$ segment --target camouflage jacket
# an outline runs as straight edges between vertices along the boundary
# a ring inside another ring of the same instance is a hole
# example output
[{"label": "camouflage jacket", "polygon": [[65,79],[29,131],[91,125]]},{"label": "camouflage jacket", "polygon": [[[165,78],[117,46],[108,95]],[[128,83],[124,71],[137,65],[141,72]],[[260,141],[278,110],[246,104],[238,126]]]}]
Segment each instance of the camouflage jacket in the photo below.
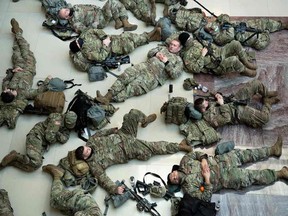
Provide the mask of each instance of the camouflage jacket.
[{"label": "camouflage jacket", "polygon": [[[213,158],[212,157],[208,157],[207,161],[209,166],[211,175],[210,178],[211,184],[207,186],[204,182],[204,179],[202,175],[201,166],[201,159],[205,154],[205,153],[194,151],[196,152],[191,152],[186,154],[182,159],[180,162],[180,166],[179,171],[183,176],[180,183],[182,189],[184,193],[188,193],[190,196],[198,198],[205,201],[210,201],[212,196],[213,190],[213,184],[218,178],[218,173],[217,175],[219,169],[217,164]],[[203,193],[200,189],[201,186],[204,186],[204,190]]]},{"label": "camouflage jacket", "polygon": [[[65,127],[64,124],[64,118],[63,114],[57,113],[51,113],[47,118],[45,121],[37,123],[34,127],[30,130],[29,135],[34,134],[36,135],[44,138],[43,141],[45,141],[41,144],[44,146],[56,143],[57,142],[63,144],[67,142],[70,136],[70,130]],[[58,122],[61,124],[56,124],[56,122]]]},{"label": "camouflage jacket", "polygon": [[[94,136],[90,137],[86,145],[92,148],[93,152],[92,155],[85,161],[88,163],[90,170],[94,177],[96,177],[100,186],[104,188],[107,192],[112,194],[115,193],[117,186],[106,174],[105,169],[115,164],[120,164],[127,163],[128,159],[124,151],[122,138],[120,134],[115,133],[115,129],[113,128],[111,129],[104,130],[97,132]],[[124,136],[126,135],[121,135]]]},{"label": "camouflage jacket", "polygon": [[71,19],[69,19],[69,22],[70,24],[77,33],[83,32],[86,28],[91,27],[97,28],[97,26],[99,23],[99,18],[101,13],[101,8],[95,5],[85,4],[75,4],[73,7],[74,13]]},{"label": "camouflage jacket", "polygon": [[[183,62],[181,58],[178,54],[174,54],[170,52],[166,46],[159,46],[155,48],[154,48],[149,51],[147,55],[149,59],[148,59],[147,63],[149,64],[149,71],[151,71],[155,76],[158,81],[159,81],[160,85],[162,85],[169,79],[175,79],[179,77],[182,73],[184,70]],[[157,52],[161,52],[166,56],[167,56],[169,63],[165,65],[165,63],[164,63],[158,59],[155,55]]]},{"label": "camouflage jacket", "polygon": [[211,126],[215,128],[223,126],[229,124],[236,124],[237,120],[237,106],[233,105],[233,103],[229,103],[221,105],[219,105],[214,102],[209,102],[209,108],[203,114],[203,119],[205,119]]},{"label": "camouflage jacket", "polygon": [[[216,68],[219,66],[219,62],[215,61],[215,58],[221,57],[221,48],[220,48],[215,45],[211,43],[211,48],[210,46],[211,51],[213,54],[213,56],[207,53],[205,56],[202,56],[202,49],[204,48],[202,44],[195,39],[196,40],[193,40],[189,39],[186,43],[184,48],[182,48],[180,55],[181,55],[185,66],[189,73],[206,73],[211,72]],[[204,45],[206,46],[207,41],[203,41]]]}]

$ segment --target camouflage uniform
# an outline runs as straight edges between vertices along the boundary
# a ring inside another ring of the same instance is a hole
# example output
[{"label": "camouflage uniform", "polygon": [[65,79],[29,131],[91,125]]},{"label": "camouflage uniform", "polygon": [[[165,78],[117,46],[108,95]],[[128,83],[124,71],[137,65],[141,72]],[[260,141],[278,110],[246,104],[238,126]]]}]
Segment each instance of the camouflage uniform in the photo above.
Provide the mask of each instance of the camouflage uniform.
[{"label": "camouflage uniform", "polygon": [[[159,46],[153,49],[148,52],[148,61],[137,64],[126,69],[117,79],[113,84],[110,89],[113,96],[112,99],[113,102],[122,102],[131,97],[140,95],[145,94],[150,91],[156,88],[160,85],[161,86],[169,79],[176,79],[182,74],[183,70],[183,63],[181,57],[176,54],[170,53],[166,46]],[[158,52],[160,52],[167,56],[169,62],[165,64],[154,55]]]},{"label": "camouflage uniform", "polygon": [[117,186],[105,173],[105,169],[115,164],[122,164],[127,162],[132,159],[147,160],[154,155],[172,154],[179,151],[179,144],[170,142],[162,141],[150,142],[142,140],[136,138],[138,130],[138,124],[145,122],[146,115],[140,111],[132,108],[129,113],[124,116],[122,126],[116,133],[112,130],[108,130],[106,134],[98,135],[97,133],[89,139],[86,145],[92,148],[93,152],[91,156],[86,161],[89,165],[91,173],[96,177],[100,186],[110,193],[115,193]]},{"label": "camouflage uniform", "polygon": [[9,198],[8,193],[5,189],[0,189],[0,216],[11,216],[15,215],[13,213],[13,209],[10,202]]},{"label": "camouflage uniform", "polygon": [[175,25],[179,30],[184,30],[192,33],[194,32],[202,26],[203,26],[207,23],[206,22],[204,14],[192,9],[187,9],[178,3],[177,4],[171,5],[168,9],[168,16]]},{"label": "camouflage uniform", "polygon": [[[218,76],[224,75],[231,72],[235,72],[239,73],[244,72],[246,66],[241,62],[248,61],[248,57],[240,42],[236,41],[235,40],[227,44],[223,47],[219,47],[211,43],[211,48],[213,55],[209,55],[208,53],[204,56],[202,56],[202,52],[203,46],[196,40],[191,40],[191,39],[186,42],[184,49],[183,47],[180,54],[184,62],[186,69],[191,73],[211,73]],[[204,40],[203,43],[207,43]]]},{"label": "camouflage uniform", "polygon": [[[86,60],[102,62],[103,61],[112,54],[123,55],[131,53],[134,49],[138,47],[149,43],[148,33],[137,34],[128,32],[124,32],[119,35],[111,35],[107,35],[103,30],[93,29],[89,29],[82,33],[79,37],[84,40],[83,44],[80,51],[81,54],[69,52],[73,62],[77,68],[87,68],[92,64]],[[103,40],[108,36],[111,38],[111,42],[108,47],[103,44]]]},{"label": "camouflage uniform", "polygon": [[65,189],[64,185],[60,179],[54,179],[52,185],[50,199],[50,203],[51,207],[61,210],[66,215],[71,215],[71,216],[75,215],[79,216],[83,215],[96,216],[102,216],[101,210],[100,209],[92,195],[88,193],[84,193],[84,190],[80,189],[69,190]]},{"label": "camouflage uniform", "polygon": [[[66,143],[68,141],[70,134],[70,130],[66,128],[64,121],[64,114],[55,113],[51,113],[45,121],[37,123],[29,132],[26,137],[26,153],[24,156],[17,152],[17,155],[13,161],[7,164],[7,165],[16,167],[22,170],[29,172],[35,171],[37,169],[43,164],[43,154],[48,151],[51,144],[58,142],[62,144]],[[55,124],[56,120],[60,122],[60,125]]]},{"label": "camouflage uniform", "polygon": [[[270,169],[258,170],[252,170],[240,168],[240,166],[248,163],[260,161],[266,159],[270,156],[270,147],[262,147],[264,148],[242,150],[238,149],[233,150],[226,154],[214,156],[215,157],[209,156],[207,160],[210,170],[210,185],[205,185],[201,169],[201,161],[205,153],[195,151],[187,154],[181,159],[179,172],[181,177],[182,177],[180,183],[184,193],[187,193],[193,197],[196,197],[205,201],[210,201],[213,193],[225,188],[238,190],[239,189],[248,187],[252,185],[269,185],[277,180],[276,171]],[[200,191],[200,186],[204,186],[204,192]]]},{"label": "camouflage uniform", "polygon": [[124,6],[127,10],[131,11],[136,18],[148,24],[152,24],[155,23],[156,10],[155,1],[151,0],[149,0],[149,1],[148,5],[147,2],[144,0],[120,0],[120,1]]},{"label": "camouflage uniform", "polygon": [[[30,50],[28,42],[24,39],[21,33],[17,33],[14,40],[13,47],[13,53],[12,58],[13,68],[22,67],[23,71],[13,73],[9,68],[7,71],[7,76],[3,79],[2,86],[2,91],[6,88],[17,90],[17,96],[13,101],[9,103],[5,103],[0,99],[0,125],[7,124],[8,128],[15,128],[17,120],[19,116],[23,111],[27,105],[29,99],[34,99],[37,95],[45,90],[45,85],[41,88],[36,89],[32,89],[33,79],[36,74],[36,61],[33,52]],[[48,79],[46,79],[45,84],[48,83]]]},{"label": "camouflage uniform", "polygon": [[[249,105],[243,106],[245,105],[238,105],[233,102],[221,105],[217,105],[216,102],[209,102],[209,108],[203,114],[203,118],[212,126],[216,128],[222,126],[229,124],[245,124],[252,127],[256,128],[257,127],[261,127],[269,121],[271,109],[271,104],[264,104],[261,111],[251,107]],[[253,80],[249,82],[241,89],[235,94],[235,98],[241,100],[249,99],[253,97],[253,95],[258,94],[262,95],[262,97],[266,97],[268,92],[267,87],[262,83],[258,80]]]},{"label": "camouflage uniform", "polygon": [[[228,42],[234,39],[239,41],[242,45],[254,48],[257,50],[261,50],[267,47],[270,42],[270,33],[282,30],[283,28],[281,21],[277,21],[273,19],[267,18],[260,18],[247,20],[235,21],[231,21],[228,15],[224,14],[217,18],[215,24],[219,25],[218,26],[219,30],[218,32],[217,30],[213,36],[213,40],[216,44],[220,45],[224,45]],[[236,28],[242,22],[246,23],[246,24],[249,29],[242,31]],[[224,22],[228,23],[227,28],[221,28],[221,26]],[[258,33],[253,32],[253,28],[256,31],[260,31]],[[226,17],[223,20],[222,17]]]},{"label": "camouflage uniform", "polygon": [[76,32],[80,33],[89,27],[98,28],[103,28],[107,26],[112,20],[115,20],[119,18],[128,18],[127,12],[125,8],[121,3],[116,0],[108,0],[102,8],[99,7],[95,5],[83,4],[77,4],[72,7],[74,11],[73,15],[69,21],[70,24]]}]

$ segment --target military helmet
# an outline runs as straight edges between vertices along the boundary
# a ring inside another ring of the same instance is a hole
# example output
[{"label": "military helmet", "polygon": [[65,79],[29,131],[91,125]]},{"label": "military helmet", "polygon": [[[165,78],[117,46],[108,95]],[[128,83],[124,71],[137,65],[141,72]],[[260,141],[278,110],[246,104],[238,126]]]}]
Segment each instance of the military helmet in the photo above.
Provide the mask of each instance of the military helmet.
[{"label": "military helmet", "polygon": [[77,119],[77,117],[76,113],[72,112],[74,111],[71,111],[67,112],[64,116],[64,120],[65,126],[69,129],[73,129],[75,127]]},{"label": "military helmet", "polygon": [[209,22],[205,25],[204,29],[206,32],[211,34],[214,35],[218,32],[219,32],[219,25],[215,22]]}]

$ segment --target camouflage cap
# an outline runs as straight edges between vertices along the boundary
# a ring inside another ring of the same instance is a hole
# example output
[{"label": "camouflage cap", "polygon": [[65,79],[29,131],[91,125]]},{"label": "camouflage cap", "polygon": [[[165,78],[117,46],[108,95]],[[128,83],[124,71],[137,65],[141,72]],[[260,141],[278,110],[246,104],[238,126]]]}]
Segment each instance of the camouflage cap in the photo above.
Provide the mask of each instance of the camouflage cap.
[{"label": "camouflage cap", "polygon": [[183,84],[183,88],[188,91],[193,89],[193,88],[198,86],[199,84],[193,79],[195,78],[188,78],[184,80]]},{"label": "camouflage cap", "polygon": [[70,111],[66,113],[64,118],[65,126],[69,129],[73,129],[75,127],[77,119],[77,116],[75,112],[71,111]]}]

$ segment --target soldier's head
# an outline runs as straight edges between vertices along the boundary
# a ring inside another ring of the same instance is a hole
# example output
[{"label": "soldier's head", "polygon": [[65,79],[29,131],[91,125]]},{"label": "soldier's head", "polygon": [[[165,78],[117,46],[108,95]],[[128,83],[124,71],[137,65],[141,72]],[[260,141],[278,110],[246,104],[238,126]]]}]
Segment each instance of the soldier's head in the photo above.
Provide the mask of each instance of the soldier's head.
[{"label": "soldier's head", "polygon": [[184,45],[185,47],[186,42],[191,38],[193,37],[188,33],[186,32],[182,32],[178,37],[178,39],[183,47]]},{"label": "soldier's head", "polygon": [[178,53],[181,49],[182,47],[179,40],[177,39],[175,39],[171,41],[168,46],[168,49],[170,53]]},{"label": "soldier's head", "polygon": [[194,102],[194,108],[198,111],[202,113],[205,112],[209,105],[209,101],[203,98],[197,98]]},{"label": "soldier's head", "polygon": [[92,150],[91,147],[85,146],[82,146],[78,147],[75,151],[75,155],[78,160],[84,160],[88,159],[91,155],[92,154]]},{"label": "soldier's head", "polygon": [[167,179],[167,184],[170,185],[168,184],[172,185],[170,184],[175,185],[179,185],[180,183],[180,176],[178,171],[179,169],[179,165],[173,165],[171,172],[168,174]]},{"label": "soldier's head", "polygon": [[9,103],[13,101],[17,95],[17,91],[16,90],[6,89],[1,93],[1,100],[5,103]]},{"label": "soldier's head", "polygon": [[58,15],[60,19],[64,19],[68,20],[69,19],[73,16],[74,10],[71,8],[63,8],[59,10]]},{"label": "soldier's head", "polygon": [[69,129],[73,129],[75,127],[77,119],[77,116],[75,112],[71,111],[70,111],[66,113],[64,117],[64,121],[65,127]]}]

